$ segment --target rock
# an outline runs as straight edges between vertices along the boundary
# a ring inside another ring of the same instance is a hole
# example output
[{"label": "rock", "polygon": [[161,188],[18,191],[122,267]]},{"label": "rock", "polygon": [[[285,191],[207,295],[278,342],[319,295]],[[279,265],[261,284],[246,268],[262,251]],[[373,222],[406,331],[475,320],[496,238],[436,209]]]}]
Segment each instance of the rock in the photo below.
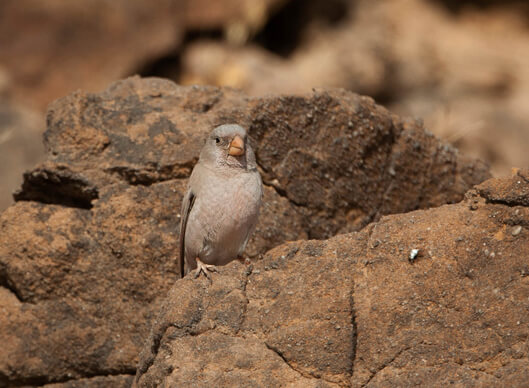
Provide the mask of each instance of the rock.
[{"label": "rock", "polygon": [[[50,105],[44,139],[48,160],[24,175],[24,183],[15,196],[17,202],[0,215],[0,308],[8,314],[0,314],[0,342],[5,344],[0,356],[0,385],[40,385],[100,377],[133,374],[153,317],[160,308],[162,299],[177,279],[177,252],[180,204],[188,178],[206,134],[217,124],[236,121],[249,129],[266,185],[262,218],[247,251],[253,258],[286,241],[310,238],[322,238],[349,230],[355,230],[387,213],[405,211],[459,201],[465,191],[489,175],[486,166],[474,160],[468,161],[424,131],[419,123],[401,119],[373,103],[371,99],[340,90],[320,90],[305,96],[272,96],[254,99],[234,90],[205,87],[180,87],[169,81],[136,77],[115,83],[100,94],[77,92]],[[284,365],[278,355],[269,366],[289,375],[293,384],[309,381]],[[252,363],[260,366],[273,351],[256,342],[254,349],[260,354]],[[344,381],[343,362],[326,371],[336,382]],[[286,340],[281,330],[268,344],[281,352]],[[302,363],[316,362],[317,357],[309,352]],[[226,349],[240,346],[231,340],[222,344]],[[313,255],[319,256],[316,242]]]},{"label": "rock", "polygon": [[[235,261],[223,269],[210,286],[206,280],[181,279],[173,286],[152,329],[149,341],[143,349],[135,382],[136,387],[171,386],[330,386],[374,387],[454,384],[458,386],[525,386],[529,377],[529,318],[527,314],[529,291],[528,276],[529,234],[523,232],[514,238],[505,232],[512,223],[529,225],[529,206],[487,202],[478,189],[469,192],[464,202],[432,209],[387,216],[359,232],[337,236],[329,240],[292,242],[273,249],[249,268]],[[492,188],[514,185],[519,177],[490,180],[482,184]],[[412,263],[407,256],[413,247],[421,251]],[[517,202],[524,196],[512,190],[507,194]],[[475,212],[468,208],[473,199],[481,203]],[[525,190],[529,189],[529,181],[520,183]]]},{"label": "rock", "polygon": [[372,99],[358,96],[343,90],[317,91],[306,97],[291,97],[254,99],[248,126],[257,143],[256,151],[258,162],[262,168],[265,182],[272,185],[295,205],[304,216],[309,238],[327,238],[339,232],[359,229],[384,214],[408,211],[458,201],[464,191],[474,183],[484,180],[488,175],[483,164],[460,156],[454,148],[440,142],[417,122],[402,120],[374,103]]},{"label": "rock", "polygon": [[[213,282],[212,287],[204,287],[204,283],[191,281],[191,277],[186,278],[170,291],[159,318],[154,325],[151,339],[145,348],[138,371],[139,386],[184,386],[190,384],[198,386],[299,386],[303,384],[316,386],[312,372],[320,372],[314,364],[327,372],[330,381],[345,383],[346,379],[341,370],[350,368],[351,348],[354,332],[346,322],[351,322],[349,293],[342,291],[351,280],[350,274],[341,274],[348,262],[338,260],[334,257],[320,258],[321,242],[309,243],[305,251],[313,260],[297,260],[297,242],[275,253],[272,261],[269,254],[253,268],[259,271],[252,274],[242,265],[229,265]],[[295,358],[293,363],[285,362],[285,358]],[[330,358],[324,348],[336,356]]]},{"label": "rock", "polygon": [[[78,93],[60,100],[50,106],[45,141],[50,163],[26,175],[23,190],[15,195],[18,200],[29,199],[50,202],[65,201],[64,196],[86,205],[96,198],[99,187],[118,182],[146,186],[159,182],[188,176],[196,159],[206,134],[214,125],[227,122],[238,122],[247,128],[254,140],[258,162],[262,170],[265,182],[276,191],[275,198],[283,196],[292,204],[290,213],[281,218],[291,220],[293,213],[297,213],[296,221],[310,238],[327,238],[341,231],[360,228],[383,214],[406,211],[458,201],[469,187],[489,177],[485,165],[460,157],[456,150],[439,142],[416,122],[403,120],[374,104],[372,100],[342,90],[316,91],[306,96],[250,98],[235,90],[210,88],[182,88],[164,80],[132,78],[115,84],[101,94]],[[49,198],[49,183],[56,199]]]},{"label": "rock", "polygon": [[0,65],[0,98],[6,98],[11,81],[10,82],[9,76],[6,70]]},{"label": "rock", "polygon": [[488,201],[494,203],[502,203],[511,206],[529,206],[529,191],[527,185],[529,182],[529,174],[527,170],[516,170],[511,181],[487,181],[477,186],[477,189],[482,197],[483,197]]},{"label": "rock", "polygon": [[7,209],[0,218],[2,245],[0,249],[0,282],[4,296],[1,300],[1,308],[8,311],[0,321],[0,337],[5,347],[0,356],[0,380],[10,385],[31,382],[41,384],[85,377],[133,373],[139,346],[144,342],[143,336],[148,330],[152,313],[159,304],[159,298],[178,276],[175,257],[178,220],[175,213],[161,214],[168,207],[178,207],[184,182],[162,183],[148,189],[142,186],[117,186],[106,188],[99,203],[92,210],[24,201]]}]

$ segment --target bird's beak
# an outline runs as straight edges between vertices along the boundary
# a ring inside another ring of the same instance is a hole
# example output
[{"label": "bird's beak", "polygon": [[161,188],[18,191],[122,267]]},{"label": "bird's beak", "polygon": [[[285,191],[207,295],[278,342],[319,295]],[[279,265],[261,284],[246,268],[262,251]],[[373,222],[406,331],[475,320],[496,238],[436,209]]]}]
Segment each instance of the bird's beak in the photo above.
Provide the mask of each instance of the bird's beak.
[{"label": "bird's beak", "polygon": [[230,143],[229,149],[228,150],[228,154],[232,156],[239,156],[243,155],[245,151],[244,148],[244,142],[242,138],[240,136],[236,135],[232,140]]}]

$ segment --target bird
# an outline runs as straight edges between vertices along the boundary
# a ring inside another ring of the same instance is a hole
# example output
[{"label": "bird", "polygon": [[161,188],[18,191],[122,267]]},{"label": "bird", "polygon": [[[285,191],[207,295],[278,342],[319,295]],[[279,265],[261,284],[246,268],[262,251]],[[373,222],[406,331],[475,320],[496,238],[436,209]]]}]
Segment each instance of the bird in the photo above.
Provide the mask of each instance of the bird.
[{"label": "bird", "polygon": [[225,124],[214,128],[207,138],[200,154],[198,162],[194,167],[189,180],[187,191],[182,201],[179,246],[179,260],[180,278],[196,268],[195,279],[202,273],[211,280],[209,272],[217,272],[216,266],[222,266],[236,259],[241,259],[249,239],[256,227],[263,195],[262,179],[257,167],[256,159],[245,129],[238,124]]}]

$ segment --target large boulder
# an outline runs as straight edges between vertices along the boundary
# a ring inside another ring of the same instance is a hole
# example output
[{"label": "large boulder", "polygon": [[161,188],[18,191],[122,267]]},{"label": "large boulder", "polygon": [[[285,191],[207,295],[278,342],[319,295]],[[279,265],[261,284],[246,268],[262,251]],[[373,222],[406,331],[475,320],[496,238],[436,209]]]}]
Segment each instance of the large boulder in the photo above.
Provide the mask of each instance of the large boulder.
[{"label": "large boulder", "polygon": [[326,241],[301,241],[285,244],[268,252],[263,259],[248,267],[236,262],[230,264],[209,284],[205,279],[197,280],[187,277],[173,286],[153,327],[150,339],[143,350],[135,382],[136,387],[174,386],[215,387],[249,386],[374,387],[444,386],[450,384],[467,387],[499,386],[524,387],[529,379],[529,228],[529,170],[508,178],[490,180],[470,191],[462,203],[403,214],[386,216],[359,232],[338,236]]},{"label": "large boulder", "polygon": [[180,87],[169,81],[136,77],[115,83],[100,94],[78,92],[53,103],[49,109],[45,136],[46,162],[25,174],[22,189],[14,196],[18,202],[0,215],[0,309],[8,313],[0,315],[0,339],[4,346],[0,356],[0,385],[72,384],[79,379],[89,379],[95,386],[107,378],[127,380],[135,371],[139,353],[163,298],[178,279],[176,259],[180,204],[189,175],[207,133],[218,123],[237,122],[249,129],[265,183],[265,201],[260,222],[247,252],[253,258],[286,241],[309,238],[324,238],[361,227],[383,215],[459,201],[467,189],[489,176],[486,166],[474,160],[467,160],[426,132],[419,123],[398,118],[369,99],[341,90],[321,90],[305,96],[272,96],[252,99],[235,90],[204,87]]}]

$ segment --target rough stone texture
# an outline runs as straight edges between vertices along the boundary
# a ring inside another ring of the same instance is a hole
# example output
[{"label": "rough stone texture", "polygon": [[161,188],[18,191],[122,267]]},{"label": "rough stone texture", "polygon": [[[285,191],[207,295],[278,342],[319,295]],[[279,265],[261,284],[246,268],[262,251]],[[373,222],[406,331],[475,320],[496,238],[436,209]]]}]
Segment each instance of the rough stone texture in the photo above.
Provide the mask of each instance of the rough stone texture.
[{"label": "rough stone texture", "polygon": [[[73,383],[79,379],[133,374],[154,314],[160,309],[161,300],[177,279],[176,259],[180,204],[188,176],[198,156],[205,134],[218,123],[239,122],[250,130],[266,184],[262,218],[247,253],[255,257],[285,241],[314,237],[323,238],[343,231],[357,229],[381,215],[458,201],[466,190],[489,175],[485,166],[475,161],[465,161],[454,149],[442,144],[415,122],[405,122],[373,103],[371,99],[339,90],[318,91],[306,96],[251,98],[230,89],[179,87],[167,80],[135,78],[115,83],[100,94],[77,92],[50,105],[45,136],[47,161],[25,175],[22,189],[15,196],[18,202],[0,215],[0,292],[0,344],[0,385],[41,385],[51,383]],[[316,362],[331,380],[342,384],[348,378],[341,370],[345,362],[324,367],[328,361],[308,352],[302,364]],[[268,344],[274,349],[284,349],[286,332],[278,331]],[[261,365],[271,352],[255,342],[255,350],[261,352],[252,365]],[[287,369],[278,356],[270,364],[281,378]],[[288,371],[293,385],[311,377],[312,366],[302,380],[295,371]],[[218,338],[227,349],[237,348],[240,344]],[[266,299],[266,291],[256,289],[255,293]]]},{"label": "rough stone texture", "polygon": [[[501,386],[525,387],[529,378],[529,262],[529,208],[527,202],[529,183],[526,170],[510,178],[489,180],[469,192],[462,203],[403,214],[386,216],[359,232],[338,236],[326,241],[301,241],[285,244],[269,252],[249,268],[235,261],[214,277],[212,286],[205,280],[182,279],[173,286],[153,327],[150,339],[143,350],[135,382],[136,387],[173,386],[305,386],[400,387],[417,386],[440,387],[450,384],[463,387]],[[411,248],[420,252],[414,260],[409,259]]]},{"label": "rough stone texture", "polygon": [[[215,278],[211,287],[187,277],[171,290],[159,318],[154,325],[151,340],[147,344],[138,371],[140,379],[139,386],[184,386],[193,383],[200,386],[316,386],[312,374],[324,375],[329,381],[344,382],[348,380],[342,371],[351,367],[351,348],[354,332],[351,326],[350,292],[344,291],[352,280],[350,274],[341,273],[349,263],[345,261],[337,262],[336,257],[316,258],[321,252],[321,243],[309,243],[306,251],[314,260],[301,260],[296,257],[297,248],[276,250],[257,263],[252,274],[242,265],[231,265]],[[332,341],[337,324],[343,324],[340,341]],[[292,364],[285,363],[284,358],[295,359]],[[268,259],[274,254],[275,262]]]},{"label": "rough stone texture", "polygon": [[0,384],[40,384],[89,376],[133,373],[138,350],[144,341],[144,335],[148,330],[152,312],[157,309],[159,298],[178,275],[175,257],[178,220],[173,212],[167,211],[178,207],[184,182],[174,181],[146,188],[142,186],[109,186],[102,192],[100,201],[92,210],[24,201],[9,208],[0,217],[2,242],[0,250],[0,281],[2,287],[1,309],[7,312],[0,321],[0,337],[4,347],[0,355]]},{"label": "rough stone texture", "polygon": [[402,120],[374,103],[372,99],[359,96],[343,90],[322,91],[303,97],[289,97],[254,99],[250,101],[251,111],[248,127],[257,144],[256,154],[266,182],[272,185],[292,202],[304,216],[309,238],[327,238],[339,232],[358,229],[383,214],[408,211],[458,201],[465,189],[489,176],[482,163],[464,158],[452,147],[441,143],[418,122]]}]

